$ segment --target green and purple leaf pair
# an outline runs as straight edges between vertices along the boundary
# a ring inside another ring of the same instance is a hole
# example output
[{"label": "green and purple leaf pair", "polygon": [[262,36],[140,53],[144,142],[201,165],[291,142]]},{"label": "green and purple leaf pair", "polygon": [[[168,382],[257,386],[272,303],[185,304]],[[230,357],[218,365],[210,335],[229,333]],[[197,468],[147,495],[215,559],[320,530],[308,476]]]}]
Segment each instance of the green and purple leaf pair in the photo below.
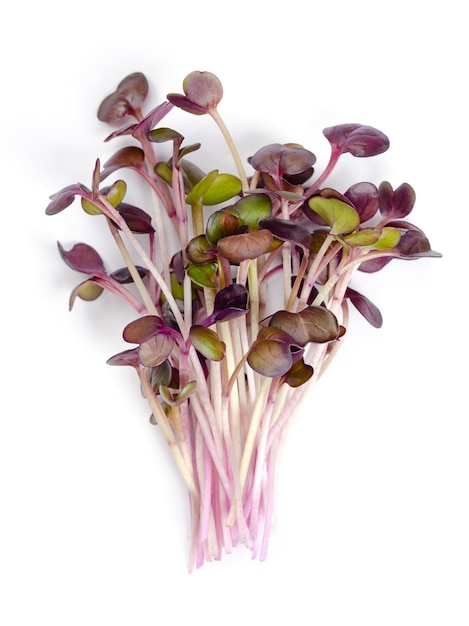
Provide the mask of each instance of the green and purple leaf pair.
[{"label": "green and purple leaf pair", "polygon": [[75,244],[70,250],[66,251],[60,242],[58,242],[58,247],[60,255],[67,265],[76,271],[90,275],[101,275],[106,273],[105,267],[102,258],[96,250],[87,244],[81,243]]},{"label": "green and purple leaf pair", "polygon": [[[58,242],[59,255],[69,267],[78,272],[86,274],[90,277],[75,287],[71,294],[68,308],[72,309],[76,297],[86,301],[92,301],[97,299],[105,289],[119,295],[138,310],[141,308],[138,303],[130,293],[124,290],[119,286],[133,282],[133,278],[127,266],[118,269],[108,275],[103,262],[96,250],[87,244],[81,243],[76,244],[68,251]],[[148,275],[148,270],[140,266],[136,266],[137,271],[142,279]]]},{"label": "green and purple leaf pair", "polygon": [[206,358],[210,360],[218,361],[224,359],[226,347],[225,343],[221,340],[216,332],[208,327],[214,324],[224,322],[245,315],[248,311],[249,298],[247,289],[242,285],[237,283],[233,283],[217,292],[214,301],[213,312],[198,324],[192,326],[190,330],[189,337],[194,347]]},{"label": "green and purple leaf pair", "polygon": [[433,250],[428,239],[420,229],[402,218],[407,217],[413,209],[416,198],[414,189],[408,184],[404,183],[394,190],[389,182],[385,181],[379,185],[379,211],[387,227],[382,229],[383,233],[393,236],[393,231],[399,231],[399,237],[394,244],[384,245],[387,239],[383,238],[383,245],[375,247],[387,251],[386,256],[366,259],[359,266],[360,272],[373,273],[382,269],[393,259],[411,260],[426,257],[441,257],[441,254]]},{"label": "green and purple leaf pair", "polygon": [[254,230],[260,228],[260,221],[270,216],[272,208],[272,202],[269,196],[263,193],[254,193],[245,195],[233,204],[213,212],[208,218],[206,226],[206,239],[213,244],[217,244],[220,239],[245,232],[248,230]]},{"label": "green and purple leaf pair", "polygon": [[309,208],[320,217],[323,222],[329,226],[330,230],[330,234],[335,236],[347,234],[352,232],[360,225],[360,216],[352,205],[335,197],[324,197],[321,195],[315,195],[309,199],[308,204]]},{"label": "green and purple leaf pair", "polygon": [[226,173],[221,173],[217,170],[213,170],[197,183],[193,187],[186,197],[187,204],[192,205],[200,205],[211,206],[219,204],[228,200],[240,194],[242,187],[240,179],[232,174]]},{"label": "green and purple leaf pair", "polygon": [[363,272],[368,273],[373,273],[379,271],[389,263],[392,259],[413,260],[426,257],[437,258],[443,256],[438,252],[433,250],[427,237],[421,230],[415,227],[403,224],[402,226],[407,229],[400,235],[399,241],[395,247],[389,250],[387,255],[382,257],[376,257],[369,259],[365,259],[360,265],[358,269]]}]

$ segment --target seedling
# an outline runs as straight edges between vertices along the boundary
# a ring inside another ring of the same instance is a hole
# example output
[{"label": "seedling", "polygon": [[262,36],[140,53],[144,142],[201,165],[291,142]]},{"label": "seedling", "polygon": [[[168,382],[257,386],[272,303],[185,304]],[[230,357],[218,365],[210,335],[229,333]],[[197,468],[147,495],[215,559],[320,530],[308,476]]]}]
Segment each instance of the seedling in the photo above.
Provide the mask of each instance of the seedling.
[{"label": "seedling", "polygon": [[[359,158],[378,156],[390,147],[387,136],[375,128],[354,123],[325,128],[323,132],[330,145],[330,158],[322,173],[315,173],[316,156],[302,145],[273,143],[260,148],[244,162],[218,109],[224,89],[213,73],[194,71],[183,80],[183,93],[170,93],[160,105],[144,114],[149,88],[143,73],[129,74],[99,106],[98,119],[115,127],[107,141],[128,136],[129,145],[116,151],[104,164],[96,161],[89,186],[74,183],[52,195],[46,213],[54,216],[79,199],[83,210],[94,220],[94,227],[107,227],[125,265],[110,272],[100,254],[86,243],[77,243],[67,250],[59,243],[60,257],[83,277],[70,296],[70,309],[78,299],[92,302],[107,289],[134,311],[136,318],[123,328],[123,339],[130,347],[108,358],[109,365],[133,367],[150,408],[151,422],[159,427],[189,492],[192,524],[189,571],[243,544],[262,561],[267,555],[273,513],[275,472],[281,438],[303,395],[308,394],[335,357],[348,332],[350,304],[376,329],[382,325],[382,315],[368,297],[350,286],[355,272],[376,273],[391,261],[438,257],[422,230],[407,220],[415,204],[415,192],[407,182],[394,189],[389,182],[359,182],[340,192],[326,183],[344,153]],[[193,115],[209,115],[220,130],[233,159],[235,172],[203,171],[192,160],[202,143],[186,145],[181,133],[162,124],[175,106]],[[142,208],[127,201],[127,183],[115,172],[136,171],[150,191],[148,206]]]}]

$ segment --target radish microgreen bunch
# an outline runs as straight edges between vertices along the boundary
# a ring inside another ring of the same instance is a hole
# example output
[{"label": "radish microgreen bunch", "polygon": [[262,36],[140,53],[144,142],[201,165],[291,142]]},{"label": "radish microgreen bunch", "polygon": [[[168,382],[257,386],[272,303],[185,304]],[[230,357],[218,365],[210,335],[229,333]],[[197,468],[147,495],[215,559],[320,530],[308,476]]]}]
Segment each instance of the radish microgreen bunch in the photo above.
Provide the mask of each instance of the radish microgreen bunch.
[{"label": "radish microgreen bunch", "polygon": [[[323,172],[314,174],[315,155],[298,143],[265,145],[244,162],[217,108],[224,93],[219,79],[213,73],[194,71],[183,80],[183,94],[171,93],[155,108],[144,114],[149,88],[143,73],[128,75],[99,106],[98,119],[117,127],[106,139],[129,138],[128,145],[117,150],[105,163],[95,162],[90,185],[72,184],[52,195],[46,213],[53,216],[80,199],[82,209],[109,232],[121,254],[124,266],[109,272],[101,255],[87,243],[77,243],[67,250],[59,243],[61,259],[84,277],[73,290],[69,302],[95,300],[107,289],[134,310],[135,318],[122,329],[127,348],[108,359],[110,365],[134,368],[151,411],[151,422],[158,425],[189,491],[192,528],[189,570],[228,553],[239,543],[247,545],[254,557],[266,558],[271,530],[276,460],[284,431],[304,394],[319,379],[344,341],[352,304],[374,328],[382,325],[380,309],[350,285],[354,272],[377,272],[393,259],[414,259],[440,255],[433,251],[423,231],[407,220],[416,200],[412,187],[405,182],[395,189],[388,183],[358,182],[342,192],[327,186],[327,180],[343,154],[369,158],[387,151],[390,141],[380,130],[360,124],[341,124],[323,130],[330,145],[330,159]],[[180,132],[162,124],[175,106],[193,115],[209,115],[221,131],[237,172],[202,171],[191,158],[202,144],[186,144]],[[127,182],[115,172],[135,171],[150,189],[148,206],[141,208],[127,201]]]}]

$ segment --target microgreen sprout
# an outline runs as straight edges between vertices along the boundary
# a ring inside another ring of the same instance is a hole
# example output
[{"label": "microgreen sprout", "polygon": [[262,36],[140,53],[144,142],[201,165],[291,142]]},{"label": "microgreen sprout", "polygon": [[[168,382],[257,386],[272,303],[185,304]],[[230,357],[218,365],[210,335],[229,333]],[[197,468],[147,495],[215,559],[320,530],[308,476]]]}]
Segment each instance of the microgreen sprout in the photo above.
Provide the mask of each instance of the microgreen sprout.
[{"label": "microgreen sprout", "polygon": [[[360,158],[378,155],[389,149],[388,137],[375,128],[355,123],[327,127],[323,132],[330,145],[330,159],[322,172],[315,174],[316,155],[298,143],[266,145],[243,161],[217,107],[224,93],[219,80],[213,73],[194,71],[183,80],[183,93],[170,93],[158,107],[143,113],[149,91],[147,78],[139,72],[127,76],[97,109],[100,121],[118,126],[105,140],[128,137],[130,144],[117,150],[103,165],[97,160],[91,174],[91,185],[72,184],[52,195],[46,213],[54,216],[79,199],[83,210],[108,230],[122,257],[124,265],[110,272],[100,254],[86,243],[77,243],[67,250],[58,243],[61,258],[83,277],[70,296],[70,310],[78,299],[91,302],[107,290],[133,310],[135,318],[123,328],[122,339],[129,346],[108,359],[109,365],[133,367],[151,411],[151,422],[159,427],[189,492],[192,524],[189,571],[230,552],[238,544],[244,544],[257,559],[266,559],[271,529],[276,461],[282,436],[301,398],[316,383],[337,353],[348,331],[350,304],[376,329],[382,325],[382,315],[370,299],[350,285],[355,272],[376,273],[391,261],[438,257],[422,230],[407,220],[416,200],[412,187],[405,182],[395,189],[388,183],[358,182],[342,192],[327,186],[327,180],[344,153]],[[163,125],[174,107],[195,115],[210,115],[225,139],[236,172],[202,171],[190,158],[203,144],[186,144],[180,132]],[[127,184],[116,172],[135,171],[149,188],[151,201],[145,210],[126,201]]]}]

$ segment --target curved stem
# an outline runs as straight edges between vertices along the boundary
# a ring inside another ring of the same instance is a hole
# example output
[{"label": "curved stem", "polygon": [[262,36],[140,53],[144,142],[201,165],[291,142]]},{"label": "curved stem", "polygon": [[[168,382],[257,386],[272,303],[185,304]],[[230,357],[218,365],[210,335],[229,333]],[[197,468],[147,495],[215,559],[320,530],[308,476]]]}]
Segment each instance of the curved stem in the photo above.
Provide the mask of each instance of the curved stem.
[{"label": "curved stem", "polygon": [[342,152],[336,150],[331,152],[330,158],[328,164],[324,170],[318,178],[306,191],[304,195],[305,199],[310,197],[317,191],[318,191],[327,178],[330,176],[336,165]]},{"label": "curved stem", "polygon": [[245,193],[249,191],[249,186],[243,163],[236,146],[227,127],[216,108],[213,108],[208,111],[221,131],[232,155],[242,184],[242,188]]},{"label": "curved stem", "polygon": [[105,196],[100,194],[100,201],[106,215],[116,222],[119,227],[123,231],[130,242],[155,279],[162,292],[166,298],[184,339],[188,337],[188,330],[187,326],[171,291],[170,285],[167,285],[163,277],[126,223],[120,214],[107,199]]},{"label": "curved stem", "polygon": [[143,283],[142,279],[123,241],[117,228],[112,223],[108,217],[107,221],[112,235],[128,269],[146,307],[148,312],[157,315],[158,313],[155,305],[148,291]]}]

